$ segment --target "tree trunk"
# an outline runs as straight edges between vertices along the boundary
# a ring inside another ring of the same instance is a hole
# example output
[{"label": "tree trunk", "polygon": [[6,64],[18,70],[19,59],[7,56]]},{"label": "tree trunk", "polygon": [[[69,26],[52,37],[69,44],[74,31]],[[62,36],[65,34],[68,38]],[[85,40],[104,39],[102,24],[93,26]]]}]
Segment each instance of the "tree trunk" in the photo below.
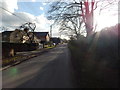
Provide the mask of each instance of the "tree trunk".
[{"label": "tree trunk", "polygon": [[81,4],[81,8],[83,17],[85,24],[86,28],[87,36],[90,36],[92,34],[93,30],[93,20],[94,22],[93,17],[93,9],[95,1],[94,3],[94,1],[90,2],[88,2],[88,0],[84,2],[85,10],[85,12],[82,6],[82,1]]}]

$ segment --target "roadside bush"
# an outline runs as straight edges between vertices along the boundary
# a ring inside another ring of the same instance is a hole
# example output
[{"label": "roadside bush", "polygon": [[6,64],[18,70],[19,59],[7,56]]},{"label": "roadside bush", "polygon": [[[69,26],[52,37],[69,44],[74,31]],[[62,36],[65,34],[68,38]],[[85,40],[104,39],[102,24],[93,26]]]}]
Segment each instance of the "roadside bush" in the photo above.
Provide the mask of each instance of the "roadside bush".
[{"label": "roadside bush", "polygon": [[77,76],[79,85],[81,87],[89,88],[91,87],[95,88],[110,87],[118,87],[118,73],[119,67],[118,62],[119,58],[118,53],[118,29],[117,25],[109,28],[105,28],[108,30],[104,30],[104,29],[100,32],[95,33],[91,36],[87,38],[83,38],[76,40],[71,40],[68,45],[71,52],[71,59]]}]

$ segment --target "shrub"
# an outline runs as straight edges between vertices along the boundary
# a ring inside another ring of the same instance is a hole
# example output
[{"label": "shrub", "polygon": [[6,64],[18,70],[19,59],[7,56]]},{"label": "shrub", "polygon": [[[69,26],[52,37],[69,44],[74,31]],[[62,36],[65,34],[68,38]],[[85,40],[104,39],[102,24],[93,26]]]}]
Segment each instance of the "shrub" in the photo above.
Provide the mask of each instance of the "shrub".
[{"label": "shrub", "polygon": [[[85,38],[81,38],[77,40],[71,40],[68,45],[71,53],[71,58],[74,68],[75,68],[79,84],[79,86],[86,87],[118,87],[118,72],[119,68],[118,61],[119,58],[118,53],[118,29],[117,25],[112,27],[111,27],[106,30],[104,29],[100,32],[95,33],[89,37]],[[109,76],[108,74],[109,72]]]}]

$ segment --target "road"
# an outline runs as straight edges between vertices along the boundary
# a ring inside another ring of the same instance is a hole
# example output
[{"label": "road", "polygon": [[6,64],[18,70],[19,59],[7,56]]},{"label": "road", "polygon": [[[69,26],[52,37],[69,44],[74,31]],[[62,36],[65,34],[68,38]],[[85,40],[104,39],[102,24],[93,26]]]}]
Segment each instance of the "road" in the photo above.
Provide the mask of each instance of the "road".
[{"label": "road", "polygon": [[71,62],[70,61],[69,55],[69,51],[66,44],[62,44],[64,45],[60,45],[55,48],[50,50],[50,51],[45,53],[41,55],[30,59],[20,64],[9,68],[3,71],[2,74],[3,88],[74,88],[74,82],[73,77],[74,75]]}]

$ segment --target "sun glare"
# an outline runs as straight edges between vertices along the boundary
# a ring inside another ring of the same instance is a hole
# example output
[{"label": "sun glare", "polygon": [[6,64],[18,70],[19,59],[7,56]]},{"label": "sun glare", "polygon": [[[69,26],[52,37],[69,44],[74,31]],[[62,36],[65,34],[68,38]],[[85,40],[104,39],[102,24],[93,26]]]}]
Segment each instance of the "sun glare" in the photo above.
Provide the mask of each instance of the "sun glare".
[{"label": "sun glare", "polygon": [[97,28],[96,31],[100,31],[102,29],[106,27],[109,27],[114,25],[118,23],[118,20],[116,16],[109,16],[105,15],[107,16],[97,16],[95,19],[98,25],[97,24]]}]

